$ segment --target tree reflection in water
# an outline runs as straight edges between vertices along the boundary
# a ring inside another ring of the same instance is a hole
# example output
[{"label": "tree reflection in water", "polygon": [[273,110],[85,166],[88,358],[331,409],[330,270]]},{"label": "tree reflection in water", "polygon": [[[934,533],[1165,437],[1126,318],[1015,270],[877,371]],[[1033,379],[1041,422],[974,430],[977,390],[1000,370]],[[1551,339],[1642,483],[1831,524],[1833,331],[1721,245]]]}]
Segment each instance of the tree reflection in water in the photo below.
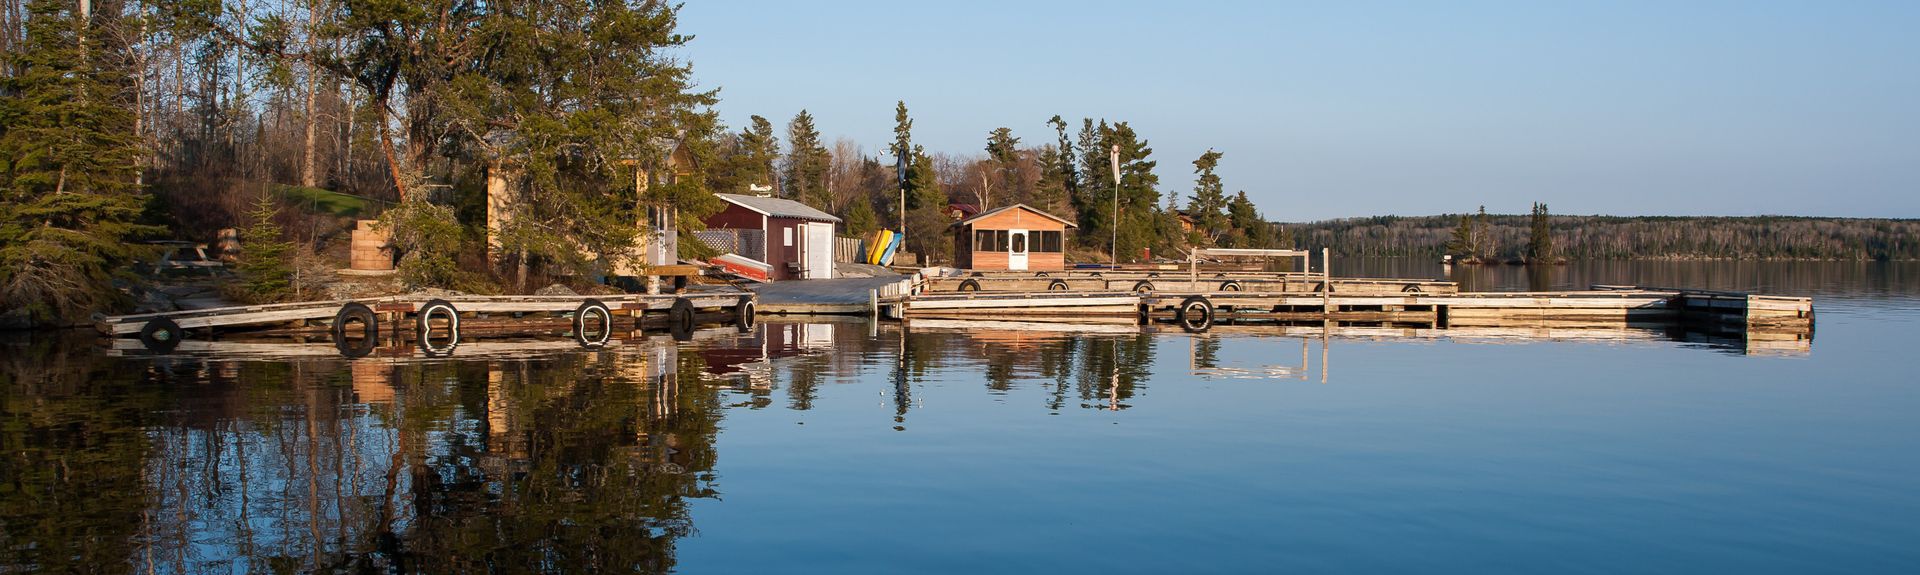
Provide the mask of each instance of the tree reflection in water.
[{"label": "tree reflection in water", "polygon": [[[888,426],[907,431],[916,388],[938,378],[978,373],[987,394],[1025,387],[1045,390],[1043,408],[1125,409],[1144,392],[1155,355],[1154,336],[1142,332],[1096,335],[1009,330],[921,331],[890,324],[873,336],[867,323],[768,324],[753,332],[676,342],[661,336],[610,348],[517,358],[240,360],[223,356],[107,357],[85,336],[13,341],[0,362],[0,458],[0,571],[127,571],[185,573],[213,571],[668,571],[674,567],[674,542],[697,533],[688,500],[717,497],[715,439],[725,408],[768,409],[784,387],[786,409],[813,410],[825,385],[884,380],[891,395]],[[1199,364],[1211,364],[1216,343],[1201,342]]]},{"label": "tree reflection in water", "polygon": [[720,412],[717,388],[698,384],[701,358],[668,344],[517,360],[377,363],[370,361],[239,362],[202,359],[112,360],[96,357],[88,342],[39,341],[8,346],[0,383],[6,401],[0,424],[5,466],[0,472],[0,571],[144,571],[186,573],[213,571],[667,571],[673,566],[673,541],[695,533],[685,500],[715,496],[713,443]]}]

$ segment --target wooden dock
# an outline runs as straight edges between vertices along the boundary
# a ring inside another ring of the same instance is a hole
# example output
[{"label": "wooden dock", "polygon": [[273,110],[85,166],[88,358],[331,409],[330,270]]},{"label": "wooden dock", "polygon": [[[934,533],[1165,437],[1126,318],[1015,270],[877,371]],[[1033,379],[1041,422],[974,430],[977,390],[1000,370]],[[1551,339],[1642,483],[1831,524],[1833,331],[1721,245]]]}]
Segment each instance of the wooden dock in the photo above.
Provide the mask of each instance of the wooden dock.
[{"label": "wooden dock", "polygon": [[604,343],[616,332],[652,327],[686,333],[705,323],[753,324],[758,298],[751,292],[717,291],[670,295],[542,296],[415,295],[246,306],[102,317],[94,325],[100,333],[114,337],[137,336],[149,349],[172,350],[193,332],[242,331],[325,334],[337,344],[372,349],[386,332],[389,340],[411,338],[424,342],[457,343],[462,333],[497,335],[518,332],[543,332],[558,329]]},{"label": "wooden dock", "polygon": [[1336,278],[1333,291],[1307,292],[1218,291],[1117,291],[947,292],[930,290],[888,301],[889,315],[902,318],[1123,321],[1178,324],[1199,332],[1218,324],[1331,323],[1451,327],[1495,327],[1532,322],[1622,323],[1627,322],[1680,322],[1733,330],[1804,331],[1809,338],[1814,315],[1812,299],[1724,292],[1604,286],[1589,291],[1436,293],[1412,292],[1372,293],[1363,290],[1342,291]]},{"label": "wooden dock", "polygon": [[977,272],[973,275],[927,278],[925,290],[933,292],[1005,292],[1156,291],[1197,293],[1210,292],[1314,293],[1327,291],[1330,284],[1334,293],[1367,294],[1393,294],[1414,293],[1441,294],[1458,292],[1458,284],[1448,281],[1417,279],[1353,278],[1328,278],[1317,274],[1220,272],[1197,275],[1183,272],[1075,272]]}]

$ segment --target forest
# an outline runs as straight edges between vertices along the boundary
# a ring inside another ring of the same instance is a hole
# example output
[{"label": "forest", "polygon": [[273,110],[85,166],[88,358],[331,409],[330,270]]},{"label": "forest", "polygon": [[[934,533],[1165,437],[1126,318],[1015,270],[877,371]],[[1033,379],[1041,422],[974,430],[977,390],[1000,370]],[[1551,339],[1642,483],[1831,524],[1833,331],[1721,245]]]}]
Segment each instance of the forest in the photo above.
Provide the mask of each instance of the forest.
[{"label": "forest", "polygon": [[[1920,261],[1920,220],[1763,216],[1752,217],[1545,215],[1543,204],[1540,221],[1546,225],[1553,257],[1568,259],[1739,259]],[[1491,215],[1482,213],[1423,216],[1380,216],[1285,224],[1302,246],[1327,247],[1336,255],[1394,257],[1478,256],[1492,261],[1518,261],[1528,259],[1537,218],[1530,215]]]},{"label": "forest", "polygon": [[[807,110],[796,110],[782,128],[761,114],[742,127],[723,126],[716,111],[724,78],[695,80],[687,53],[694,36],[678,27],[678,4],[654,1],[288,0],[0,0],[0,270],[0,302],[17,323],[60,324],[128,307],[133,265],[155,255],[150,240],[212,241],[218,229],[246,230],[239,264],[247,285],[231,294],[247,301],[275,301],[298,293],[302,267],[325,267],[355,218],[377,218],[390,230],[407,285],[487,293],[522,292],[547,281],[586,281],[631,255],[648,206],[673,206],[684,234],[722,205],[713,192],[769,193],[808,203],[844,217],[846,236],[906,221],[909,230],[944,230],[950,203],[985,208],[1021,201],[1081,223],[1077,254],[1105,254],[1116,235],[1122,260],[1192,245],[1270,246],[1285,243],[1244,193],[1230,194],[1214,172],[1224,155],[1212,151],[1190,162],[1197,183],[1188,194],[1159,182],[1165,171],[1146,137],[1118,119],[1010,118],[1010,127],[982,127],[980,152],[930,151],[914,140],[907,104],[897,103],[891,141],[871,152],[850,137],[827,141]],[[509,174],[510,222],[492,238],[486,232],[488,174]],[[945,262],[952,245],[942,233],[909,233],[908,250]],[[320,198],[351,211],[317,210]],[[691,158],[691,166],[668,166],[675,155]],[[1188,211],[1192,232],[1177,218]]]}]

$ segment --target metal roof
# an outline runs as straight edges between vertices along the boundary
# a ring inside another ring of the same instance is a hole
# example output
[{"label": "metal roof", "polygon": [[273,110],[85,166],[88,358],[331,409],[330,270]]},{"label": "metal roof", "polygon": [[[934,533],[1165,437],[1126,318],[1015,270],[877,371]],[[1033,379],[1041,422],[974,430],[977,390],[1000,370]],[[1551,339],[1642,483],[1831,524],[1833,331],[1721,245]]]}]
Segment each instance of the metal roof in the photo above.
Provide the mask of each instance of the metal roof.
[{"label": "metal roof", "polygon": [[1060,222],[1070,229],[1076,229],[1080,226],[1072,222],[1045,212],[1024,204],[1013,204],[981,212],[954,223],[948,227],[955,227],[967,225],[973,222],[1011,209],[1020,208],[1046,218]]},{"label": "metal roof", "polygon": [[724,200],[769,217],[778,217],[839,223],[841,219],[830,214],[798,202],[786,199],[722,193],[714,195]]}]

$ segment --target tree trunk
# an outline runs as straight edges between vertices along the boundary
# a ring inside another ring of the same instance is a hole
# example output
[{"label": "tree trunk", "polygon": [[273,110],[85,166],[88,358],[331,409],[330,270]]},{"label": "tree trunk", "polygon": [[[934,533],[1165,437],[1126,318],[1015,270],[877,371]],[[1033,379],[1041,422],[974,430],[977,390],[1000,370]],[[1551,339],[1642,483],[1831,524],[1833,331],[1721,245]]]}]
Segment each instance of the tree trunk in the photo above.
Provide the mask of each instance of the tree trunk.
[{"label": "tree trunk", "polygon": [[[308,74],[305,97],[304,147],[301,171],[301,185],[307,187],[317,187],[316,160],[317,117],[315,105],[320,69],[309,61],[308,66]],[[307,51],[309,58],[313,58],[318,46],[318,40],[314,29],[318,22],[318,1],[310,0],[307,27]]]},{"label": "tree trunk", "polygon": [[524,247],[519,250],[516,272],[516,291],[522,293],[526,293],[526,284],[529,271],[528,259],[529,255],[527,250]]},{"label": "tree trunk", "polygon": [[408,198],[408,192],[402,179],[402,175],[395,156],[390,133],[388,113],[384,101],[377,104],[380,110],[378,114],[380,143],[396,192],[397,198],[405,202]]}]

